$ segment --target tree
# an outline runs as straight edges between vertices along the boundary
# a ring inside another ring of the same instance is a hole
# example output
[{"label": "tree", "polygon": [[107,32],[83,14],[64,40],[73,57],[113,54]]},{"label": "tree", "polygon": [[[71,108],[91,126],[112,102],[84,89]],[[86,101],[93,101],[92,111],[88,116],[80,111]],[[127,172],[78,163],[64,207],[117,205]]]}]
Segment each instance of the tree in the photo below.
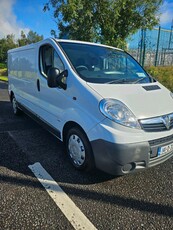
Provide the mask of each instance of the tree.
[{"label": "tree", "polygon": [[19,46],[22,46],[38,42],[39,41],[43,40],[43,35],[39,35],[35,32],[31,30],[30,30],[26,36],[24,32],[25,31],[21,31],[21,38],[18,39],[18,42]]},{"label": "tree", "polygon": [[56,34],[56,31],[52,29],[51,32],[51,36],[55,37],[53,38],[58,38]]},{"label": "tree", "polygon": [[13,34],[9,34],[11,35],[7,35],[6,38],[4,38],[0,39],[0,62],[5,63],[7,60],[7,51],[10,49],[17,47],[17,44],[15,42],[15,35]]},{"label": "tree", "polygon": [[39,41],[43,40],[43,35],[39,36],[41,35],[39,35],[35,32],[31,30],[30,30],[27,35],[27,38],[28,44],[35,43]]},{"label": "tree", "polygon": [[5,63],[7,60],[7,51],[10,49],[17,48],[15,47],[22,46],[37,42],[43,39],[43,36],[38,35],[36,32],[30,31],[29,32],[27,35],[23,32],[25,31],[21,31],[21,34],[19,39],[17,41],[14,34],[10,34],[5,37],[1,39],[0,40],[0,63]]},{"label": "tree", "polygon": [[163,0],[89,0],[50,0],[45,5],[43,10],[45,11],[53,9],[54,11],[54,17],[56,20],[58,28],[60,32],[59,36],[60,38],[67,37],[71,39],[99,42],[106,44],[124,48],[126,43],[126,39],[132,34],[136,32],[140,28],[146,29],[147,28],[151,29],[153,26],[157,25],[159,20],[156,15],[157,14],[160,6],[163,2]]},{"label": "tree", "polygon": [[28,42],[25,34],[24,31],[21,31],[21,37],[22,38],[18,39],[18,42],[19,46],[23,46],[28,44]]}]

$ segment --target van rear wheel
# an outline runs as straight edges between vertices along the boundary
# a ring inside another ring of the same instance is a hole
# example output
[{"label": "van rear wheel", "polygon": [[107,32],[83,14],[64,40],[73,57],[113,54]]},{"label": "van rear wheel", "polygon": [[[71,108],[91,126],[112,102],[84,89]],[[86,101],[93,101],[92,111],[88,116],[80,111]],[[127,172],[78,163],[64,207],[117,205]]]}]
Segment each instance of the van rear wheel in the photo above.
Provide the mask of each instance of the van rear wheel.
[{"label": "van rear wheel", "polygon": [[21,111],[18,106],[17,103],[15,96],[13,94],[12,101],[13,111],[15,115],[20,115],[21,113]]},{"label": "van rear wheel", "polygon": [[94,160],[91,146],[89,141],[87,137],[83,131],[79,128],[78,127],[74,127],[68,131],[66,139],[66,151],[69,157],[71,162],[76,169],[81,170],[92,171],[90,170],[94,168]]}]

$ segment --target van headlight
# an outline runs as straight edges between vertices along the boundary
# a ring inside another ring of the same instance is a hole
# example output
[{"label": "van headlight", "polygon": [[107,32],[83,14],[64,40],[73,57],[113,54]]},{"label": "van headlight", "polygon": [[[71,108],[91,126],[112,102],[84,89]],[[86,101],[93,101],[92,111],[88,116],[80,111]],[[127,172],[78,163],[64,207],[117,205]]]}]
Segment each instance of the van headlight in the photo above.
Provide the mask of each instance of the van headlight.
[{"label": "van headlight", "polygon": [[132,112],[128,109],[126,105],[125,105],[121,102],[117,100],[113,99],[102,99],[104,100],[100,101],[100,105],[99,105],[101,113],[104,115],[108,118],[114,121],[115,122],[125,126],[133,128],[137,128],[139,129],[141,128],[136,118]]}]

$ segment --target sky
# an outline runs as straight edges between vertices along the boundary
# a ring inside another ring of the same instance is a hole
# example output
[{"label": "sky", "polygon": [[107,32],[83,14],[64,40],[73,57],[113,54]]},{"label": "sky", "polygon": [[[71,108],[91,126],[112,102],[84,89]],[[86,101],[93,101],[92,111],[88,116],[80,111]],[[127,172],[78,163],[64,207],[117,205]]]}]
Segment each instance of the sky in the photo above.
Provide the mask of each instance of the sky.
[{"label": "sky", "polygon": [[[15,34],[15,38],[19,38],[22,29],[26,34],[31,30],[32,30],[40,35],[42,35],[46,38],[51,37],[50,31],[53,29],[57,31],[57,27],[53,17],[53,12],[43,12],[44,4],[49,0],[0,0],[0,38],[4,37],[8,34]],[[160,24],[163,28],[170,29],[172,24],[173,16],[173,0],[166,0],[160,10],[161,14],[160,19]]]},{"label": "sky", "polygon": [[43,10],[44,4],[48,2],[48,0],[0,0],[0,38],[5,36],[8,34],[14,34],[17,39],[20,35],[22,29],[26,34],[31,30],[32,30],[40,35],[43,35],[45,39],[46,38],[51,37],[50,31],[52,29],[56,30],[57,28],[56,24],[53,17],[53,12],[43,12]]}]

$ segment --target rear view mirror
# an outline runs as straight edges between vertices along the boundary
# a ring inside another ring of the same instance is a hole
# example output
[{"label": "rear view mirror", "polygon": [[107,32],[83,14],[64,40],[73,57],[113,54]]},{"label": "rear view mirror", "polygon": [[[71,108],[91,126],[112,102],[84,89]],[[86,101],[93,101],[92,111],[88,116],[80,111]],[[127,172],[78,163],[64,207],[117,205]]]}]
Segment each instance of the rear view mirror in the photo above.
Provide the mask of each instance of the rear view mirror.
[{"label": "rear view mirror", "polygon": [[50,68],[49,69],[47,73],[47,76],[48,78],[47,79],[48,85],[51,89],[52,88],[59,86],[57,84],[57,77],[58,77],[60,73],[59,69],[52,67]]},{"label": "rear view mirror", "polygon": [[60,70],[57,68],[52,67],[48,70],[47,77],[48,77],[47,80],[48,86],[51,88],[60,87],[64,89],[68,88],[67,87],[66,80],[67,75],[68,77],[68,72],[69,71],[65,70],[64,71],[60,73]]}]

